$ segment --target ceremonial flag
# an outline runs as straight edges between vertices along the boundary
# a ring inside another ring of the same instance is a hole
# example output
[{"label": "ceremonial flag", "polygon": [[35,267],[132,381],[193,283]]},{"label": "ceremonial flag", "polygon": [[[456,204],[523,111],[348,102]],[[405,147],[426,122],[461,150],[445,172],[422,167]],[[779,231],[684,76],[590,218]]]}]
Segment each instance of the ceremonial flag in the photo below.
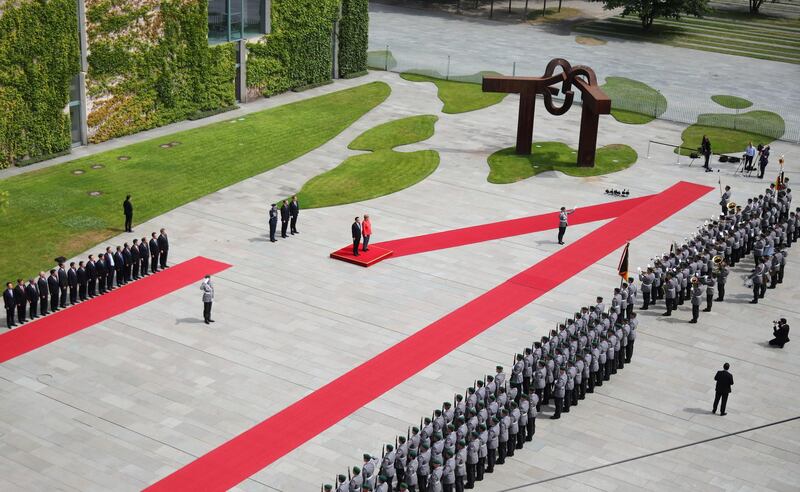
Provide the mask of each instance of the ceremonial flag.
[{"label": "ceremonial flag", "polygon": [[626,243],[618,267],[618,276],[622,277],[623,281],[627,281],[628,277],[629,261],[629,243]]}]

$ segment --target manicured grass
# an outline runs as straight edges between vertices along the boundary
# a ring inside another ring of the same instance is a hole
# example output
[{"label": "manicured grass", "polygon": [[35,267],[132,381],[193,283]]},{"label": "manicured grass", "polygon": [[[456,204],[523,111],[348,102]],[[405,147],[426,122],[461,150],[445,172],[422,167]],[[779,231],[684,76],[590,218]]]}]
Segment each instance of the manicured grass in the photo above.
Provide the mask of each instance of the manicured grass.
[{"label": "manicured grass", "polygon": [[753,105],[753,103],[746,99],[734,96],[726,95],[714,95],[710,98],[718,104],[724,107],[732,109],[745,109]]},{"label": "manicured grass", "polygon": [[667,100],[662,94],[645,83],[624,77],[607,77],[604,85],[600,87],[612,98],[612,116],[620,122],[630,124],[645,124],[662,115],[667,110]]},{"label": "manicured grass", "polygon": [[534,142],[531,155],[517,155],[513,147],[500,150],[492,154],[488,159],[490,170],[487,181],[497,184],[505,184],[517,182],[542,172],[556,170],[572,176],[584,177],[607,174],[625,169],[635,163],[638,157],[637,152],[627,145],[617,144],[610,145],[597,149],[595,167],[577,167],[577,151],[560,142]]},{"label": "manicured grass", "polygon": [[380,125],[367,131],[354,140],[348,147],[355,150],[368,150],[373,152],[350,157],[335,168],[311,179],[303,186],[297,198],[304,208],[317,208],[358,202],[375,198],[393,193],[409,187],[423,180],[438,168],[439,154],[431,149],[412,152],[397,152],[392,148],[425,140],[433,136],[436,116],[426,115],[411,117],[393,121]]},{"label": "manicured grass", "polygon": [[703,135],[708,135],[712,145],[713,154],[735,154],[743,152],[749,142],[767,144],[783,135],[784,129],[784,120],[778,115],[768,111],[750,111],[739,115],[729,114],[700,114],[697,123],[686,128],[682,133],[683,147],[690,148],[695,148],[699,147]]},{"label": "manicured grass", "polygon": [[542,22],[556,22],[577,17],[583,14],[581,10],[574,8],[562,7],[560,13],[556,7],[552,8],[547,8],[544,15],[541,9],[533,9],[529,10],[527,18],[533,23]]},{"label": "manicured grass", "polygon": [[[430,76],[411,73],[402,73],[401,77],[407,80],[415,82],[431,82],[437,86],[439,99],[444,103],[443,112],[450,114],[462,113],[482,109],[494,105],[502,101],[508,95],[504,93],[493,93],[483,92],[480,84],[468,82],[449,80]],[[479,74],[463,77],[471,79],[480,78],[480,75],[498,75],[493,72],[483,72]]]},{"label": "manicured grass", "polygon": [[[223,188],[291,161],[328,141],[387,98],[390,92],[388,84],[376,82],[271,109],[239,118],[139,143],[4,180],[1,187],[9,192],[9,207],[0,217],[0,279],[26,278],[52,265],[52,258],[61,255],[71,257],[122,231],[123,222],[121,204],[127,192],[133,195],[135,222],[139,223]],[[159,147],[170,142],[181,142],[170,148]],[[136,230],[138,238],[152,231]],[[100,191],[102,195],[95,197],[87,195],[92,191]],[[74,170],[83,170],[84,174],[74,175]],[[128,156],[129,160],[118,160],[119,156]],[[92,169],[96,163],[105,167]]]},{"label": "manicured grass", "polygon": [[367,62],[367,66],[372,69],[385,70],[391,70],[397,66],[397,61],[394,57],[391,51],[383,50],[378,50],[374,51],[370,51],[366,54],[368,58]]},{"label": "manicured grass", "polygon": [[800,20],[766,16],[753,16],[720,10],[702,18],[684,17],[678,20],[670,19],[657,19],[649,31],[643,30],[636,16],[623,17],[619,16],[575,25],[574,30],[583,33],[633,40],[647,41],[700,50],[792,63],[800,63]]}]

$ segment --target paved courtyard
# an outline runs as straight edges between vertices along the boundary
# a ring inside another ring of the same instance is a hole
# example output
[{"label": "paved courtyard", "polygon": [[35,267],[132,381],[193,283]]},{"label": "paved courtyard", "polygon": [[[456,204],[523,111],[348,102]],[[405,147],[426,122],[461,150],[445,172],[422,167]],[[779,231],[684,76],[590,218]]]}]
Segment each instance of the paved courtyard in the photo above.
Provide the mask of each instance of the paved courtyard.
[{"label": "paved courtyard", "polygon": [[[658,121],[642,126],[626,126],[604,116],[597,144],[628,143],[641,154],[637,165],[610,176],[576,179],[552,172],[510,185],[488,184],[486,157],[495,150],[513,145],[517,98],[474,113],[444,115],[432,84],[414,84],[389,73],[372,73],[367,77],[309,91],[313,95],[372,80],[386,80],[393,88],[388,100],[327,144],[290,163],[176,209],[136,228],[137,236],[165,226],[171,233],[173,263],[201,255],[234,264],[216,278],[215,325],[202,324],[199,290],[192,286],[0,365],[0,490],[137,490],[155,482],[559,249],[552,231],[390,260],[367,270],[328,259],[328,253],[348,243],[352,216],[370,213],[378,241],[553,211],[562,206],[583,206],[609,201],[604,188],[629,188],[633,197],[660,191],[683,179],[716,187],[718,179],[734,188],[733,201],[741,202],[762,190],[768,182],[734,176],[732,167],[709,175],[655,146],[646,160],[649,139],[677,142],[682,128]],[[726,299],[692,326],[685,306],[671,318],[661,318],[659,309],[642,313],[634,362],[558,422],[540,419],[535,441],[478,485],[475,490],[796,490],[800,485],[799,361],[794,341],[783,352],[765,347],[773,319],[783,316],[798,327],[797,289],[800,273],[797,251],[791,251],[785,283],[754,307],[742,279],[747,263],[732,270]],[[590,267],[247,480],[238,490],[312,491],[359,461],[363,452],[374,452],[498,364],[508,364],[509,357],[597,295],[609,295],[616,283],[617,253]],[[441,153],[441,165],[427,180],[402,192],[357,204],[300,212],[299,235],[272,245],[265,235],[267,203],[299,189],[305,181],[355,153],[345,148],[358,134],[381,123],[413,114],[437,114],[440,118],[433,138],[398,150],[433,149]],[[631,265],[644,265],[718,211],[718,193],[711,193],[631,242]],[[563,117],[537,114],[535,138],[577,144],[578,109]],[[729,360],[736,382],[726,418],[710,414],[714,372]],[[601,224],[571,226],[566,241],[572,241]],[[800,147],[777,143],[772,153],[796,156]],[[123,234],[107,243],[116,245],[133,237]],[[793,182],[800,181],[795,165],[787,173]]]}]

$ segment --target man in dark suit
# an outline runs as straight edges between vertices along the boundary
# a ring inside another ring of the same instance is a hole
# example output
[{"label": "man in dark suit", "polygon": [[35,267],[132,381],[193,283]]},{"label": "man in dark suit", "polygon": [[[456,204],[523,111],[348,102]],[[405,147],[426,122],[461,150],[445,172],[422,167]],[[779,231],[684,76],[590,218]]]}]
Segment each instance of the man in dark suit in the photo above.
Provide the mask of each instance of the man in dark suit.
[{"label": "man in dark suit", "polygon": [[17,309],[17,322],[20,324],[25,323],[27,320],[26,310],[27,304],[27,300],[24,283],[22,279],[18,279],[16,287],[14,289],[14,299],[16,303]]},{"label": "man in dark suit", "polygon": [[116,286],[119,287],[126,283],[125,270],[125,259],[124,259],[121,246],[117,246],[116,250],[113,254],[113,259],[115,271],[116,281]]},{"label": "man in dark suit", "polygon": [[54,269],[50,269],[50,275],[47,280],[48,284],[48,288],[50,296],[50,309],[53,313],[59,310],[59,300],[60,286],[59,279],[57,275],[57,271]]},{"label": "man in dark suit", "polygon": [[136,280],[140,278],[139,270],[140,266],[140,257],[139,250],[138,239],[134,239],[132,245],[130,249],[131,262],[132,274],[131,272],[132,279]]},{"label": "man in dark suit", "polygon": [[289,225],[290,217],[290,211],[289,206],[287,200],[283,200],[282,205],[280,209],[281,227],[281,238],[287,238],[287,230]]},{"label": "man in dark suit", "polygon": [[777,324],[773,328],[773,332],[774,338],[768,342],[772,346],[776,346],[780,348],[783,348],[785,344],[790,341],[788,337],[789,331],[789,326],[785,318],[781,318]]},{"label": "man in dark suit", "polygon": [[150,260],[150,267],[151,273],[155,273],[158,271],[159,251],[159,247],[155,231],[151,233],[151,238],[149,242]]},{"label": "man in dark suit", "polygon": [[290,231],[291,229],[291,234],[300,234],[296,227],[297,221],[299,214],[300,209],[296,194],[294,195],[291,202],[289,206],[290,210],[291,220]]},{"label": "man in dark suit", "polygon": [[98,294],[101,295],[105,293],[107,289],[107,276],[106,261],[104,253],[100,253],[98,256],[98,259],[95,265],[96,274],[97,278]]},{"label": "man in dark suit", "polygon": [[13,283],[7,281],[6,288],[3,293],[4,304],[6,312],[7,324],[7,328],[10,329],[16,325],[14,321],[14,312],[16,307],[16,303],[14,297]]},{"label": "man in dark suit", "polygon": [[35,282],[33,278],[31,278],[25,288],[26,295],[29,306],[29,313],[30,319],[38,318],[37,307],[39,296],[38,289]]},{"label": "man in dark suit", "polygon": [[45,272],[40,272],[39,277],[37,281],[37,288],[39,295],[39,311],[42,316],[48,315],[48,284]]},{"label": "man in dark suit", "polygon": [[121,253],[123,257],[124,267],[123,271],[124,279],[125,284],[126,283],[132,280],[132,267],[133,261],[131,252],[128,243],[126,242],[123,247]]},{"label": "man in dark suit", "polygon": [[123,203],[123,210],[125,218],[125,232],[132,232],[133,207],[130,200],[131,196],[127,195]]},{"label": "man in dark suit", "polygon": [[65,268],[63,263],[59,263],[57,272],[59,287],[59,308],[66,308],[67,298],[68,280],[68,276]]},{"label": "man in dark suit", "polygon": [[726,362],[723,366],[723,370],[717,372],[714,378],[716,382],[715,394],[715,398],[713,406],[712,413],[716,413],[717,407],[721,400],[720,415],[726,415],[726,407],[728,396],[731,391],[731,387],[734,383],[732,375],[728,371],[730,365]]},{"label": "man in dark suit", "polygon": [[353,256],[359,256],[359,246],[361,239],[361,235],[360,218],[355,216],[354,222],[351,227],[352,236],[353,242]]},{"label": "man in dark suit", "polygon": [[68,281],[69,293],[69,297],[70,305],[76,304],[78,299],[78,283],[77,272],[75,266],[75,262],[71,262],[70,267],[67,273]]},{"label": "man in dark suit", "polygon": [[95,261],[93,255],[90,254],[87,262],[85,267],[87,279],[87,294],[89,298],[93,298],[96,294],[97,276],[96,262]]},{"label": "man in dark suit", "polygon": [[139,246],[139,255],[141,264],[140,268],[140,272],[141,276],[147,276],[149,273],[149,268],[150,252],[147,243],[146,237],[142,237],[141,242]]},{"label": "man in dark suit", "polygon": [[110,246],[106,248],[104,256],[104,262],[106,277],[106,290],[108,291],[113,290],[114,286],[114,279],[116,272],[116,267],[114,257],[113,259],[114,254]]},{"label": "man in dark suit", "polygon": [[87,298],[88,276],[86,270],[84,262],[80,261],[78,265],[77,273],[78,287],[78,295],[80,301],[85,301]]},{"label": "man in dark suit", "polygon": [[164,269],[168,268],[167,262],[167,258],[169,249],[169,243],[167,234],[165,229],[161,227],[159,236],[157,241],[159,250],[159,254],[160,268]]}]

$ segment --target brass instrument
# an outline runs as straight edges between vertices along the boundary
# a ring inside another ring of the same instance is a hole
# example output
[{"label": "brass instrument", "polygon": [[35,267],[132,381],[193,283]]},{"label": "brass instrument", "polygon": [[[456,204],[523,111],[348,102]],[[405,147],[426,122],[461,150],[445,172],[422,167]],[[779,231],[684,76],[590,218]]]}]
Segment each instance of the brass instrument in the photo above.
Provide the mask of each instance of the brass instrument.
[{"label": "brass instrument", "polygon": [[690,281],[692,285],[696,285],[699,281],[699,279],[696,275],[691,277]]},{"label": "brass instrument", "polygon": [[713,273],[718,274],[720,271],[724,262],[723,256],[717,255],[712,258],[713,267],[712,268]]},{"label": "brass instrument", "polygon": [[737,204],[734,202],[732,201],[727,204],[727,209],[730,213],[730,211],[735,211]]}]

